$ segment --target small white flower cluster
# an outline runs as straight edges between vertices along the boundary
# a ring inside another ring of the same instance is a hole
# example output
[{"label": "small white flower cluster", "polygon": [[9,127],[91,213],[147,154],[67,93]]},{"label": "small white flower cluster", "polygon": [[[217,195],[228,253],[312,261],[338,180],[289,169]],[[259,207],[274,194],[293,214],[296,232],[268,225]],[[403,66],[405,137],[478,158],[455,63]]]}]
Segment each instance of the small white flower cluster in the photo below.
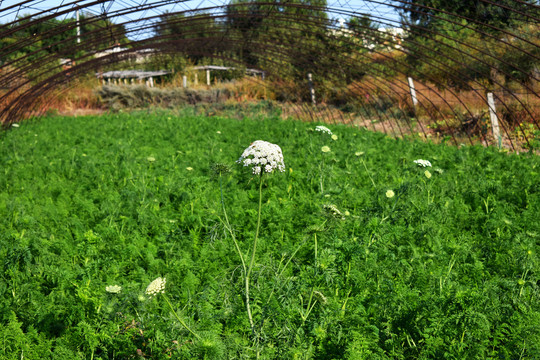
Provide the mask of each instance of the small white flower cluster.
[{"label": "small white flower cluster", "polygon": [[154,296],[160,293],[164,293],[165,288],[166,280],[165,278],[158,277],[158,278],[151,282],[146,289],[145,293],[150,296]]},{"label": "small white flower cluster", "polygon": [[112,285],[110,286],[106,286],[105,290],[110,293],[115,294],[121,293],[122,287],[118,285]]},{"label": "small white flower cluster", "polygon": [[415,163],[420,166],[425,167],[430,167],[432,166],[430,162],[431,161],[419,159],[418,160],[414,160],[414,164]]},{"label": "small white flower cluster", "polygon": [[321,125],[315,127],[315,131],[317,131],[328,134],[329,135],[333,135],[332,131],[326,127]]},{"label": "small white flower cluster", "polygon": [[283,160],[283,155],[281,149],[278,145],[268,142],[260,140],[257,140],[250,145],[242,154],[237,163],[241,163],[245,166],[252,166],[253,174],[257,175],[262,172],[270,173],[277,169],[282,172],[286,169]]}]

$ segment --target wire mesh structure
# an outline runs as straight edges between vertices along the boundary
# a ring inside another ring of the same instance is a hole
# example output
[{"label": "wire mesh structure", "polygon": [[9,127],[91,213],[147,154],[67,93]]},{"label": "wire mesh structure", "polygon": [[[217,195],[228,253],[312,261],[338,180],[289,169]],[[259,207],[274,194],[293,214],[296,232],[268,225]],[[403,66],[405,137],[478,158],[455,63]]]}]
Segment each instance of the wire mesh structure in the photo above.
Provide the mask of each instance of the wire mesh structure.
[{"label": "wire mesh structure", "polygon": [[[267,96],[283,105],[287,113],[305,120],[351,124],[396,136],[416,135],[454,144],[479,143],[519,150],[540,149],[540,6],[537,0],[473,0],[450,2],[443,8],[436,8],[433,0],[346,0],[219,1],[125,0],[65,1],[53,3],[45,0],[0,1],[0,121],[6,125],[47,111],[50,99],[82,77],[115,70],[162,70],[184,76],[198,66],[213,64],[238,69],[243,77],[248,68],[263,76],[246,76],[253,85],[267,89]],[[191,82],[211,85],[207,72],[207,80],[190,78]]]}]

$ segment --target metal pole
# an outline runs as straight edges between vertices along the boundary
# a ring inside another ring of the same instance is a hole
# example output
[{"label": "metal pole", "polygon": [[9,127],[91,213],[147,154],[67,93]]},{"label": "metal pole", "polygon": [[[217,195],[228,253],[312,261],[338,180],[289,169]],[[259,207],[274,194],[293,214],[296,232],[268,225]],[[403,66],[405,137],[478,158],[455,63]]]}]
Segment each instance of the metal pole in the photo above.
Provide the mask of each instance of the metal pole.
[{"label": "metal pole", "polygon": [[408,77],[408,83],[410,88],[410,92],[413,104],[414,107],[416,108],[418,104],[418,100],[416,94],[414,83],[412,78],[410,77]]},{"label": "metal pole", "polygon": [[80,19],[79,10],[76,10],[76,14],[77,30],[77,43],[80,43]]},{"label": "metal pole", "polygon": [[493,135],[496,141],[498,141],[498,146],[500,149],[502,141],[499,125],[493,94],[493,93],[489,92],[488,94],[487,92],[487,100],[489,109],[490,117],[492,128]]}]

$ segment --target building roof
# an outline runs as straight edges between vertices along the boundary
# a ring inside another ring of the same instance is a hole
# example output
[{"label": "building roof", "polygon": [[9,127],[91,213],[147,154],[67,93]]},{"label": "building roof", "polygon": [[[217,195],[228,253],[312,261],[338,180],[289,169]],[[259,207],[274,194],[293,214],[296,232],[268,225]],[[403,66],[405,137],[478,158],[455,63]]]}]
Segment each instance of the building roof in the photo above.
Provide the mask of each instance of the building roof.
[{"label": "building roof", "polygon": [[96,73],[96,76],[106,78],[137,78],[142,79],[152,77],[161,76],[171,73],[168,71],[163,70],[157,71],[152,71],[130,70],[122,70],[118,71],[114,71],[102,72]]}]

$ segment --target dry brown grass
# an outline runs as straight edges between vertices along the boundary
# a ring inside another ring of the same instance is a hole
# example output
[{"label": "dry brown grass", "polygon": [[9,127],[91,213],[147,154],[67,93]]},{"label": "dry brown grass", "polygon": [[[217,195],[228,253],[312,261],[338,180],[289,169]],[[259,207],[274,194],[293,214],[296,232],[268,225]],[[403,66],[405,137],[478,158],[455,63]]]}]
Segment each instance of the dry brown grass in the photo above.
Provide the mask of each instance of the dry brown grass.
[{"label": "dry brown grass", "polygon": [[[392,136],[416,135],[436,141],[446,141],[450,138],[455,144],[479,141],[485,144],[493,144],[490,127],[486,95],[482,90],[454,91],[450,89],[440,90],[431,84],[415,82],[419,105],[414,109],[405,76],[397,77],[391,81],[367,76],[363,80],[349,85],[343,92],[347,94],[344,98],[359,102],[362,107],[372,107],[377,99],[383,97],[390,103],[390,108],[381,113],[375,106],[372,110],[378,111],[374,116],[342,110],[324,103],[314,106],[300,101],[299,89],[296,83],[273,82],[255,77],[248,77],[235,81],[212,84],[212,89],[221,88],[233,95],[229,101],[243,103],[264,100],[277,100],[281,102],[282,116],[296,118],[303,121],[317,121],[331,124],[344,123],[386,133]],[[503,142],[510,147],[519,147],[518,143],[526,143],[540,120],[540,98],[522,87],[516,86],[510,92],[495,91],[498,114],[504,136]],[[34,101],[35,106],[27,111],[26,116],[51,111],[69,115],[93,114],[105,111],[94,91],[102,85],[94,77],[87,77],[37,97]],[[182,76],[174,76],[172,81],[159,87],[171,89],[182,86]],[[23,88],[3,100],[0,108],[11,102],[25,89]],[[208,90],[208,86],[199,81],[199,85],[187,84],[192,89]],[[540,93],[540,84],[535,84],[534,91]],[[0,119],[5,122],[10,119]]]}]

